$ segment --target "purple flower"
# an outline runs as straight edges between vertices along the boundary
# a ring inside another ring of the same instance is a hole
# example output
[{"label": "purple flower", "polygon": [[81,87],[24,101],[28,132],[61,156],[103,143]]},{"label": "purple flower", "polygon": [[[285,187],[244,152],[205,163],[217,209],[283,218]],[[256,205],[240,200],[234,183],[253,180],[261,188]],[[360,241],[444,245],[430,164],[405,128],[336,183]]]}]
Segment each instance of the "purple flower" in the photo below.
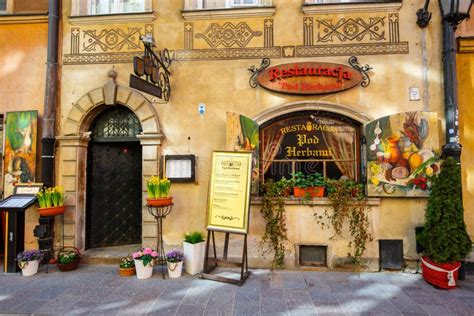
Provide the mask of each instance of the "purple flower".
[{"label": "purple flower", "polygon": [[167,253],[166,256],[167,261],[173,263],[179,262],[183,261],[184,257],[183,253],[179,250],[174,250],[172,251]]},{"label": "purple flower", "polygon": [[17,261],[23,262],[27,262],[37,260],[41,260],[43,257],[43,253],[39,250],[34,249],[32,250],[26,250],[22,252],[20,252],[17,256]]}]

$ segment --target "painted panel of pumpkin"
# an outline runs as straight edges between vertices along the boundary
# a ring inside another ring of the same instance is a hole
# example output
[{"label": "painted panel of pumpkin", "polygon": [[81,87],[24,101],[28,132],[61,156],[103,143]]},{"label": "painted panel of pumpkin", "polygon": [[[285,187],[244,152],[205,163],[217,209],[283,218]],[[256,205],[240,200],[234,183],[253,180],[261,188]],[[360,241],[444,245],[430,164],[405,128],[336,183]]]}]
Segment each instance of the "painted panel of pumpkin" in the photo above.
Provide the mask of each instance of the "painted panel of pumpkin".
[{"label": "painted panel of pumpkin", "polygon": [[369,196],[386,196],[399,197],[428,196],[432,182],[432,177],[438,173],[440,169],[439,157],[440,153],[439,135],[437,114],[430,112],[405,112],[383,117],[367,124],[365,128],[367,143],[367,190]]}]

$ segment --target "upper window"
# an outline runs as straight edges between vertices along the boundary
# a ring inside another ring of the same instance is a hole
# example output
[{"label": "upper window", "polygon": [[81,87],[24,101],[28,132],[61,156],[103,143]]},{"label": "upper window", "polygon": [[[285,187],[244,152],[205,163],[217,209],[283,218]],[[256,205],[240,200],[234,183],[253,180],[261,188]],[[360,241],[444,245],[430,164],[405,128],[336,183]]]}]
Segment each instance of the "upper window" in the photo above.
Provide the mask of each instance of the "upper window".
[{"label": "upper window", "polygon": [[316,172],[323,174],[325,178],[338,179],[342,177],[357,181],[360,181],[360,124],[346,117],[326,112],[311,112],[305,111],[294,113],[277,118],[261,126],[260,131],[260,173],[263,179],[272,179],[276,181],[283,177],[291,178],[294,173],[312,174]]},{"label": "upper window", "polygon": [[383,3],[398,2],[402,2],[402,0],[305,0],[305,4],[333,4],[344,3],[348,4],[357,3]]},{"label": "upper window", "polygon": [[241,7],[255,7],[272,6],[272,0],[185,0],[185,10],[190,10],[213,9],[237,8]]},{"label": "upper window", "polygon": [[151,0],[73,0],[72,14],[73,16],[96,15],[112,14],[135,13],[151,12]]},{"label": "upper window", "polygon": [[6,12],[7,10],[7,5],[6,0],[0,0],[0,12]]}]

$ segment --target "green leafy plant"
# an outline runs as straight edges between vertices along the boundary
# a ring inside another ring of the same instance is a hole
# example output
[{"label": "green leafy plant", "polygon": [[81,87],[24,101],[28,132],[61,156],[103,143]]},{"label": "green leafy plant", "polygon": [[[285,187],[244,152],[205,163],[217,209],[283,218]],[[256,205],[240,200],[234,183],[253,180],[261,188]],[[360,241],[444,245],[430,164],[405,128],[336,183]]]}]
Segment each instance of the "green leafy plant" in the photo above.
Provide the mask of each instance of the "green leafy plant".
[{"label": "green leafy plant", "polygon": [[122,257],[121,259],[120,266],[118,266],[122,269],[128,269],[136,267],[134,261],[132,257],[128,256],[129,257]]},{"label": "green leafy plant", "polygon": [[272,269],[274,268],[283,266],[284,262],[287,238],[286,215],[284,204],[283,192],[288,189],[290,183],[286,179],[275,182],[270,180],[262,184],[263,198],[263,204],[260,211],[265,222],[265,230],[261,240],[261,248],[260,248],[262,255],[273,253]]},{"label": "green leafy plant", "polygon": [[64,249],[58,253],[58,257],[57,262],[59,264],[69,264],[75,261],[80,259],[81,257],[80,253],[74,250]]},{"label": "green leafy plant", "polygon": [[295,187],[303,188],[314,187],[324,187],[326,186],[326,182],[322,174],[315,172],[317,173],[311,174],[304,174],[300,172],[294,173],[294,177]]},{"label": "green leafy plant", "polygon": [[197,232],[186,233],[184,236],[184,241],[191,244],[196,244],[204,241],[204,234],[201,232],[195,231]]},{"label": "green leafy plant", "polygon": [[64,197],[65,199],[63,187],[57,186],[55,187],[49,188],[45,188],[36,194],[40,208],[43,208],[56,206],[60,206],[64,205]]},{"label": "green leafy plant", "polygon": [[461,175],[460,168],[455,159],[449,157],[442,163],[440,174],[434,177],[434,181],[428,201],[425,216],[425,223],[423,232],[418,236],[418,240],[424,248],[424,255],[436,263],[452,263],[464,259],[471,250],[471,240],[467,233],[463,215],[464,213],[461,194],[462,190],[461,183]]},{"label": "green leafy plant", "polygon": [[353,248],[353,254],[349,253],[348,256],[353,259],[354,263],[358,264],[362,263],[361,259],[366,247],[366,242],[374,240],[369,231],[369,220],[368,216],[369,208],[367,200],[364,194],[364,185],[348,180],[333,180],[327,179],[328,194],[327,198],[332,210],[325,209],[323,213],[315,213],[316,220],[323,228],[329,226],[325,221],[329,221],[330,225],[334,230],[336,234],[331,238],[335,238],[342,235],[343,225],[347,222],[349,226],[349,230],[352,238],[349,243],[349,247]]}]

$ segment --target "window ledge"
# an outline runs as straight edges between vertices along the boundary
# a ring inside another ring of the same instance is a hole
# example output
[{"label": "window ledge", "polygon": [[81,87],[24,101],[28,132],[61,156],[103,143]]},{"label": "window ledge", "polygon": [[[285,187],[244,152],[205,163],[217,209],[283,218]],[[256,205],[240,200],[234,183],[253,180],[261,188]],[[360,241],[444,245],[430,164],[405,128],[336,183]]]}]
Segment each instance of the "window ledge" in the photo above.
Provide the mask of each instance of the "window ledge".
[{"label": "window ledge", "polygon": [[20,14],[0,14],[0,24],[20,24],[41,23],[47,23],[48,21],[48,13],[46,12],[44,13]]},{"label": "window ledge", "polygon": [[151,22],[157,18],[154,12],[144,12],[146,13],[139,12],[141,13],[134,13],[112,14],[95,15],[75,16],[68,16],[70,24],[75,25],[105,24],[122,23],[142,22],[143,23]]},{"label": "window ledge", "polygon": [[343,13],[366,12],[372,12],[389,11],[400,10],[403,2],[397,2],[395,3],[363,3],[347,4],[303,4],[302,9],[303,13],[308,15],[317,14],[339,13]]},{"label": "window ledge", "polygon": [[[288,197],[284,199],[284,205],[290,205],[313,206],[326,206],[330,205],[329,199],[325,198],[314,198],[307,200],[299,198]],[[379,206],[381,202],[381,198],[368,198],[367,201],[369,206]],[[263,197],[251,197],[250,205],[263,205]]]},{"label": "window ledge", "polygon": [[200,20],[206,20],[228,18],[236,18],[259,17],[272,17],[275,13],[275,7],[273,6],[271,7],[256,7],[234,8],[210,9],[188,10],[183,10],[182,13],[183,18],[187,21]]}]

